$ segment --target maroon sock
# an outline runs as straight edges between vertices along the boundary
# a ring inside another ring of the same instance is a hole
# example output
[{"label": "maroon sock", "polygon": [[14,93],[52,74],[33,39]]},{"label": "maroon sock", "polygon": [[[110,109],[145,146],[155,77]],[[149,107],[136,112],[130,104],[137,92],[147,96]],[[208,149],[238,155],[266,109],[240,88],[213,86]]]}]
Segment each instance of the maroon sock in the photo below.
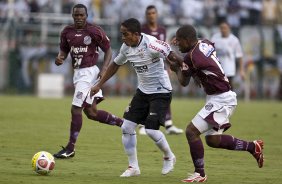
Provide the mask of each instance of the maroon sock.
[{"label": "maroon sock", "polygon": [[82,126],[82,115],[80,114],[74,114],[76,115],[72,115],[72,118],[70,130],[70,136],[69,141],[66,147],[67,150],[73,151],[75,146],[76,141]]},{"label": "maroon sock", "polygon": [[195,170],[195,172],[199,173],[203,178],[205,176],[204,165],[204,149],[203,144],[200,138],[199,140],[192,142],[188,141],[190,148],[190,153],[194,164]]},{"label": "maroon sock", "polygon": [[253,142],[249,142],[235,138],[235,137],[228,135],[221,135],[220,143],[219,144],[219,148],[222,148],[230,150],[247,151],[249,151],[251,154],[253,151],[255,146]]},{"label": "maroon sock", "polygon": [[95,116],[95,120],[100,122],[103,123],[111,125],[115,125],[120,127],[122,125],[123,121],[123,120],[119,118],[112,114],[102,110],[98,110],[97,113],[96,118]]}]

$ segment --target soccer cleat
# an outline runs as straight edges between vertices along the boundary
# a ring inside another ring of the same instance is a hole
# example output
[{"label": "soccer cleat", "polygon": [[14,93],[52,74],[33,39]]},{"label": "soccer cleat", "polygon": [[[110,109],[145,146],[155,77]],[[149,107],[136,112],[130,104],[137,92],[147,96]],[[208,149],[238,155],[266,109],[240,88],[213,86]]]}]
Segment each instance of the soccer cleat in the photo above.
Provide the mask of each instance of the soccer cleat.
[{"label": "soccer cleat", "polygon": [[75,150],[72,151],[68,150],[62,146],[62,150],[52,156],[56,157],[55,158],[63,159],[70,158],[75,156]]},{"label": "soccer cleat", "polygon": [[164,158],[163,165],[163,167],[161,173],[164,175],[168,174],[168,173],[173,171],[175,163],[176,163],[176,158],[174,155],[170,158],[166,158],[168,157]]},{"label": "soccer cleat", "polygon": [[145,130],[145,126],[141,125],[139,128],[139,135],[147,135]]},{"label": "soccer cleat", "polygon": [[119,176],[122,177],[128,177],[139,176],[140,174],[141,173],[139,168],[134,168],[130,166],[125,170],[125,172]]},{"label": "soccer cleat", "polygon": [[258,167],[261,168],[263,167],[264,158],[263,151],[262,153],[263,149],[264,142],[261,140],[256,140],[252,142],[255,144],[255,149],[253,154],[252,154],[256,160],[258,164]]},{"label": "soccer cleat", "polygon": [[203,178],[200,174],[196,172],[192,174],[189,174],[191,175],[187,178],[182,180],[182,182],[189,182],[187,183],[192,182],[205,182],[207,180],[207,176],[206,174]]},{"label": "soccer cleat", "polygon": [[177,135],[178,134],[182,134],[183,132],[183,130],[179,128],[175,127],[177,126],[172,125],[172,126],[166,129],[166,133],[170,135],[176,134]]}]

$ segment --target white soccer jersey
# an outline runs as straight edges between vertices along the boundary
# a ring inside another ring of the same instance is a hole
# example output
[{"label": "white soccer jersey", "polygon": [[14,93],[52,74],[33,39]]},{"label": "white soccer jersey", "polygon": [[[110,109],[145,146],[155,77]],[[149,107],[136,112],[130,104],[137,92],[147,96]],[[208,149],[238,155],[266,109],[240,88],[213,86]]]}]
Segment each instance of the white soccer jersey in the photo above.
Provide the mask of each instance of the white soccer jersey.
[{"label": "white soccer jersey", "polygon": [[231,34],[227,37],[225,38],[221,36],[221,33],[216,33],[211,39],[211,41],[215,43],[216,52],[217,56],[218,57],[220,62],[227,77],[230,77],[235,76],[236,72],[236,58],[244,57],[243,56],[242,48],[238,39],[235,35]]},{"label": "white soccer jersey", "polygon": [[147,94],[160,93],[167,93],[171,92],[172,88],[169,77],[167,73],[164,68],[164,63],[163,58],[167,57],[171,51],[170,46],[165,42],[156,39],[155,37],[142,33],[141,40],[138,46],[134,47],[130,47],[125,44],[122,45],[120,51],[118,55],[114,60],[115,64],[122,65],[126,63],[126,62],[130,62],[133,67],[134,68],[138,78],[138,87],[142,92]]}]

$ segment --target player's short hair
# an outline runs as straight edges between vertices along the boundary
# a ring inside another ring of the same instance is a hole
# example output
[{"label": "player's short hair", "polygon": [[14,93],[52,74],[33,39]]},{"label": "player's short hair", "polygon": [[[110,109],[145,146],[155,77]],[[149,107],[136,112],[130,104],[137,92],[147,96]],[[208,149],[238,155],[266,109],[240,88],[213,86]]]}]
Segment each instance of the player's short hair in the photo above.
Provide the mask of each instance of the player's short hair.
[{"label": "player's short hair", "polygon": [[225,20],[221,20],[218,24],[219,25],[225,24],[229,26],[230,28],[230,25],[228,21],[224,19]]},{"label": "player's short hair", "polygon": [[148,7],[147,5],[146,12],[152,9],[155,9],[157,12],[157,9],[155,5],[149,5]]},{"label": "player's short hair", "polygon": [[192,41],[197,40],[197,33],[195,28],[191,25],[185,25],[181,27],[180,27],[177,31],[176,33],[178,37],[187,39],[192,40]]},{"label": "player's short hair", "polygon": [[121,25],[125,27],[125,29],[126,27],[128,31],[132,33],[139,32],[137,33],[141,34],[141,26],[140,22],[136,19],[135,18],[132,18],[128,19],[121,23]]},{"label": "player's short hair", "polygon": [[81,4],[77,4],[73,6],[72,11],[73,13],[74,11],[74,9],[77,8],[84,8],[86,13],[86,15],[88,15],[87,8],[85,5]]}]

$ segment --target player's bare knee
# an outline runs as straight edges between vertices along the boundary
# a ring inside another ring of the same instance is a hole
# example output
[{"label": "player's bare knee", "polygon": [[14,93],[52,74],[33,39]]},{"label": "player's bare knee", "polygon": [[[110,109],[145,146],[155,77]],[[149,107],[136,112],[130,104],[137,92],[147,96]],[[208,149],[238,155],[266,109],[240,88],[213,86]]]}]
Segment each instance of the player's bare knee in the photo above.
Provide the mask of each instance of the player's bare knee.
[{"label": "player's bare knee", "polygon": [[206,137],[205,135],[206,144],[210,147],[217,148],[219,146],[219,142],[220,136],[218,135],[207,135]]},{"label": "player's bare knee", "polygon": [[200,132],[196,129],[192,123],[191,123],[186,127],[186,131],[185,134],[186,132],[186,137],[188,141],[194,141],[198,139],[200,135]]},{"label": "player's bare knee", "polygon": [[91,108],[86,108],[85,107],[84,112],[88,119],[95,120],[96,120],[97,114],[97,112],[92,110]]},{"label": "player's bare knee", "polygon": [[71,114],[74,115],[78,115],[82,113],[82,109],[83,108],[79,107],[73,105],[71,109]]}]

